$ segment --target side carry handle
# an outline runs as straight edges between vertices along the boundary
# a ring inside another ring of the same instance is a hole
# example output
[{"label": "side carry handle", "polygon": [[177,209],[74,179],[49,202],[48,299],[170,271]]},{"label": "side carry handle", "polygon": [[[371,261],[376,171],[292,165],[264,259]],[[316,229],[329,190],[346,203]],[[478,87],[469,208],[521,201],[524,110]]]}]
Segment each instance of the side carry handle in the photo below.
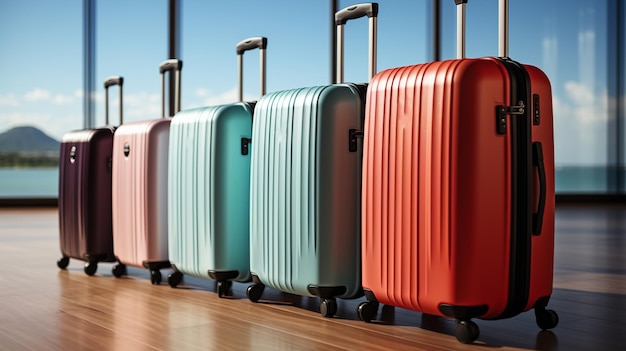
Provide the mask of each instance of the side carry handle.
[{"label": "side carry handle", "polygon": [[369,50],[368,54],[369,58],[368,67],[368,82],[376,73],[377,34],[378,3],[363,3],[347,7],[335,13],[335,23],[337,27],[337,73],[336,80],[338,84],[344,82],[344,26],[348,20],[360,18],[366,16],[369,18]]},{"label": "side carry handle", "polygon": [[174,101],[175,113],[180,111],[181,99],[181,79],[182,61],[178,59],[168,59],[160,64],[159,69],[161,75],[161,79],[162,85],[161,84],[162,100],[162,115],[163,119],[166,116],[165,111],[165,72],[170,72],[170,76],[174,73],[176,82],[175,85],[175,99]]},{"label": "side carry handle", "polygon": [[121,126],[123,123],[123,83],[124,79],[120,76],[112,76],[105,79],[104,85],[105,93],[105,125],[109,125],[109,99],[108,88],[115,85],[119,86],[119,122]]},{"label": "side carry handle", "polygon": [[251,38],[245,39],[236,45],[236,50],[238,58],[238,97],[239,101],[243,101],[243,52],[259,48],[260,52],[260,81],[261,79],[260,96],[265,95],[266,89],[266,59],[267,37],[253,37]]},{"label": "side carry handle", "polygon": [[542,230],[542,226],[546,202],[546,175],[543,155],[542,146],[541,142],[534,142],[532,145],[533,162],[533,166],[537,167],[539,178],[539,184],[540,188],[538,208],[537,207],[537,212],[533,214],[532,223],[532,231],[533,235],[540,235]]}]

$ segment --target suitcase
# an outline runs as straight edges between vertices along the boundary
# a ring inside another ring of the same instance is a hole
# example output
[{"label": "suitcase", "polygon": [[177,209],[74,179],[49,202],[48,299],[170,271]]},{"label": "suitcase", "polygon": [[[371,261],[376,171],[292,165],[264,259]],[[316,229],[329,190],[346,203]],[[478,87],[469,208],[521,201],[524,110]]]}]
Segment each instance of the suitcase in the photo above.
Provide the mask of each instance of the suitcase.
[{"label": "suitcase", "polygon": [[[505,35],[500,36],[500,57],[450,60],[390,69],[380,72],[372,79],[367,96],[364,144],[362,268],[364,293],[368,301],[359,304],[358,313],[362,320],[369,321],[376,318],[378,303],[457,319],[456,336],[461,343],[471,343],[479,337],[479,328],[471,318],[492,319],[509,318],[534,307],[537,323],[541,329],[552,329],[558,322],[557,313],[546,309],[552,291],[554,242],[554,165],[552,100],[550,82],[544,73],[535,67],[518,63],[507,57]],[[457,0],[459,24],[459,54],[464,52],[464,23],[466,0]],[[506,4],[500,3],[501,27],[506,25]]]},{"label": "suitcase", "polygon": [[114,262],[112,227],[111,192],[112,177],[111,164],[114,127],[109,125],[108,114],[108,87],[119,84],[120,106],[120,125],[122,121],[122,77],[110,77],[105,81],[106,105],[106,119],[104,127],[69,132],[63,136],[60,149],[59,192],[58,204],[59,212],[60,242],[62,257],[56,262],[59,268],[64,269],[68,266],[70,258],[86,261],[84,270],[87,275],[96,274],[98,262]]},{"label": "suitcase", "polygon": [[180,109],[180,87],[182,60],[170,59],[160,64],[160,72],[162,76],[162,118],[124,124],[116,131],[113,143],[113,190],[112,194],[114,251],[119,262],[112,270],[114,276],[119,277],[127,273],[126,265],[150,269],[151,284],[159,284],[161,280],[160,269],[171,267],[168,260],[167,203],[168,151],[169,133],[171,118],[165,117],[165,73],[170,71],[170,77],[175,76],[175,111]]},{"label": "suitcase", "polygon": [[250,251],[249,236],[250,158],[249,144],[251,139],[254,103],[242,102],[242,60],[244,51],[260,48],[262,95],[265,90],[265,54],[267,39],[263,37],[245,39],[237,45],[239,64],[240,102],[181,111],[177,113],[170,126],[168,191],[168,226],[169,260],[174,270],[168,277],[169,286],[176,287],[180,282],[184,274],[217,280],[216,286],[219,298],[226,295],[233,281],[250,281],[249,262]]},{"label": "suitcase", "polygon": [[[360,190],[362,147],[355,132],[362,129],[365,84],[336,84],[330,85],[281,91],[268,94],[259,99],[255,111],[252,139],[250,214],[250,261],[253,283],[247,290],[247,297],[254,302],[260,299],[266,285],[281,291],[308,297],[320,296],[320,313],[326,317],[333,317],[337,308],[336,298],[354,298],[362,296],[360,262]],[[338,13],[342,20],[338,28],[338,43],[343,41],[343,24],[349,19],[367,15],[370,19],[370,28],[375,29],[377,10],[375,5],[360,5]],[[374,71],[375,45],[375,31],[370,31],[370,72]],[[339,55],[338,76],[342,78],[342,62],[343,55]]]}]

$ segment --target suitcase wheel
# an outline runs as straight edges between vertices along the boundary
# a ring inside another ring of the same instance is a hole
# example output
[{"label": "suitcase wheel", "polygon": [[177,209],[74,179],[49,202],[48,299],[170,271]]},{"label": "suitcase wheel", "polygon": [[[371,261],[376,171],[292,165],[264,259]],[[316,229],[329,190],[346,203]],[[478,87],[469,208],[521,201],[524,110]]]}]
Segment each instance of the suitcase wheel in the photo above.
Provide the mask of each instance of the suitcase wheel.
[{"label": "suitcase wheel", "polygon": [[228,280],[224,280],[226,281],[218,281],[216,286],[218,297],[222,298],[223,297],[229,295],[229,291],[232,286],[232,281]]},{"label": "suitcase wheel", "polygon": [[250,301],[254,302],[258,302],[260,299],[263,293],[264,289],[264,285],[255,283],[249,286],[246,291],[246,294]]},{"label": "suitcase wheel", "polygon": [[168,281],[169,285],[173,288],[177,287],[181,282],[183,277],[183,274],[177,271],[174,271],[174,272],[168,275]]},{"label": "suitcase wheel", "polygon": [[120,263],[121,264],[114,265],[112,269],[112,272],[115,277],[119,278],[124,275],[126,274],[126,267],[125,265]]},{"label": "suitcase wheel", "polygon": [[378,307],[378,303],[376,302],[369,301],[365,302],[362,302],[358,307],[357,311],[358,315],[361,320],[369,323],[370,322],[376,318]]},{"label": "suitcase wheel", "polygon": [[336,314],[337,310],[337,303],[335,298],[323,298],[320,302],[320,312],[323,317],[331,318],[332,317]]},{"label": "suitcase wheel", "polygon": [[153,285],[158,285],[161,283],[162,277],[160,270],[156,269],[152,270],[150,270],[150,274],[151,282]]},{"label": "suitcase wheel", "polygon": [[91,276],[95,274],[97,270],[98,266],[98,265],[97,261],[91,261],[84,264],[84,272],[89,276]]},{"label": "suitcase wheel", "polygon": [[535,309],[535,313],[536,321],[537,325],[543,330],[547,330],[556,327],[559,321],[558,315],[555,311],[551,310],[543,309]]},{"label": "suitcase wheel", "polygon": [[470,344],[477,340],[479,336],[480,332],[478,325],[472,321],[457,321],[456,328],[456,337],[459,342],[465,344]]},{"label": "suitcase wheel", "polygon": [[62,269],[66,269],[69,264],[70,257],[64,256],[58,260],[57,263],[58,268]]}]

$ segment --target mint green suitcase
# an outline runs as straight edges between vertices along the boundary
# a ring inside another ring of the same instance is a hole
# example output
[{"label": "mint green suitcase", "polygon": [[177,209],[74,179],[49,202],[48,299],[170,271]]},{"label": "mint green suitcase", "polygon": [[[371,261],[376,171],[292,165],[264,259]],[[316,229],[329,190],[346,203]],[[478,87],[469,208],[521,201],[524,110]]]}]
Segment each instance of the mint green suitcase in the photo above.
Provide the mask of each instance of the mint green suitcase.
[{"label": "mint green suitcase", "polygon": [[[260,299],[266,286],[282,291],[299,295],[320,297],[320,313],[326,317],[332,317],[337,311],[336,298],[354,298],[362,296],[361,277],[361,175],[362,145],[359,134],[363,127],[366,84],[336,84],[282,91],[268,94],[259,99],[255,111],[252,141],[250,216],[251,273],[254,283],[247,288],[247,296],[253,303]],[[376,5],[364,4],[354,7],[356,11],[348,19],[369,15],[371,27],[375,27]],[[370,75],[374,71],[373,64],[376,50],[371,50]],[[371,35],[370,47],[375,47],[375,35]],[[342,30],[344,21],[338,24]],[[343,64],[339,61],[339,73]]]},{"label": "mint green suitcase", "polygon": [[[169,285],[176,288],[184,274],[216,280],[218,296],[222,297],[227,294],[233,281],[249,281],[249,235],[250,141],[252,130],[253,103],[239,102],[236,103],[185,110],[177,113],[170,126],[168,197],[169,258],[174,271],[168,278]],[[262,77],[264,77],[264,59],[267,40],[262,37],[245,40],[238,44],[237,51],[240,62],[244,51],[255,48],[260,48],[263,65]],[[262,78],[262,95],[264,92],[264,78]]]}]

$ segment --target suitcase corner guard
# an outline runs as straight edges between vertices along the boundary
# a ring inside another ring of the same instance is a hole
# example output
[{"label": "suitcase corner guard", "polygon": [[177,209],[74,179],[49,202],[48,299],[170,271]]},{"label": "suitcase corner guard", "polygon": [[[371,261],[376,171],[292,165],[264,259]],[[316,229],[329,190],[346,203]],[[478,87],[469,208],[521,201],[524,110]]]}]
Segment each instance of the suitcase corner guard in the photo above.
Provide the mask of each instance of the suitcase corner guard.
[{"label": "suitcase corner guard", "polygon": [[439,311],[444,315],[450,317],[455,318],[460,321],[468,321],[473,318],[481,316],[486,314],[488,310],[488,305],[466,306],[458,306],[447,304],[439,304]]},{"label": "suitcase corner guard", "polygon": [[343,295],[347,292],[346,286],[340,286],[324,287],[310,284],[307,287],[308,292],[313,295],[322,298],[330,298]]}]

